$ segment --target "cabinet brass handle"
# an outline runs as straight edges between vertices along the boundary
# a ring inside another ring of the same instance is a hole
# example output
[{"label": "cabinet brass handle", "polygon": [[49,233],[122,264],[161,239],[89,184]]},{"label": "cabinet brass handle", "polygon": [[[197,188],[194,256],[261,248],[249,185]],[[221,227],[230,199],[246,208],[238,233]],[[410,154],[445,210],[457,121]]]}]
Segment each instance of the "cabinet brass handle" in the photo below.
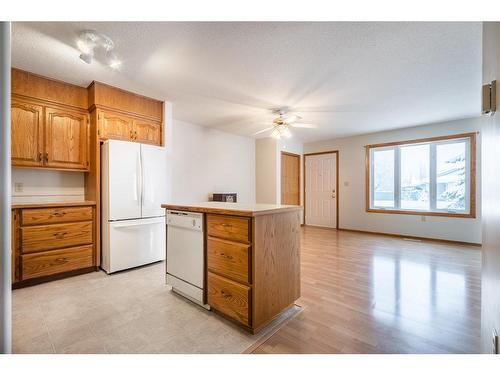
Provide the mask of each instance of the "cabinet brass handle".
[{"label": "cabinet brass handle", "polygon": [[227,299],[232,297],[232,295],[230,294],[225,294],[227,293],[223,290],[221,290],[221,295],[225,298]]},{"label": "cabinet brass handle", "polygon": [[63,237],[69,233],[66,232],[57,232],[53,234],[56,238],[60,238]]},{"label": "cabinet brass handle", "polygon": [[53,215],[56,217],[61,217],[65,215],[67,213],[63,211],[64,212],[55,212]]},{"label": "cabinet brass handle", "polygon": [[38,161],[40,161],[41,163],[42,159],[42,152],[39,152],[38,157]]},{"label": "cabinet brass handle", "polygon": [[48,162],[48,152],[45,152],[45,161]]}]

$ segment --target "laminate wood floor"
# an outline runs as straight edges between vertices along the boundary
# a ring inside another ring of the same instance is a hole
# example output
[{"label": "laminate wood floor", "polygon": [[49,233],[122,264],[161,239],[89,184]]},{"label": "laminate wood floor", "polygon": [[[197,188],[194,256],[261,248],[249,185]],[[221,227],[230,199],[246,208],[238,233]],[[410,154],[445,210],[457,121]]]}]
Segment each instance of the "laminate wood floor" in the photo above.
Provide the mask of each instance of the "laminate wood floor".
[{"label": "laminate wood floor", "polygon": [[301,271],[302,275],[302,296],[297,303],[305,309],[270,338],[255,349],[253,353],[478,353],[480,349],[481,261],[481,251],[479,247],[456,245],[427,241],[419,242],[392,237],[308,227],[304,227],[302,235]]}]

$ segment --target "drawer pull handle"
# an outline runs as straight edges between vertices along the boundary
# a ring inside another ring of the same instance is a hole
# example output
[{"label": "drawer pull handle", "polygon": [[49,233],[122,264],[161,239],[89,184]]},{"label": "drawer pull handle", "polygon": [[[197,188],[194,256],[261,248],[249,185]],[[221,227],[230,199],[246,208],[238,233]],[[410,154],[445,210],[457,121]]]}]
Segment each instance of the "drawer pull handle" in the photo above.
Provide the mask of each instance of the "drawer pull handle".
[{"label": "drawer pull handle", "polygon": [[67,262],[67,258],[56,258],[55,261],[57,263],[62,264],[60,263],[65,263]]},{"label": "drawer pull handle", "polygon": [[61,217],[65,215],[67,213],[65,212],[55,212],[53,215],[56,217]]},{"label": "drawer pull handle", "polygon": [[66,232],[59,232],[52,234],[57,238],[62,238],[69,233]]},{"label": "drawer pull handle", "polygon": [[222,223],[221,225],[224,227],[232,227],[232,225],[230,224]]},{"label": "drawer pull handle", "polygon": [[233,256],[229,255],[227,255],[224,253],[219,254],[222,255],[220,256],[229,260],[232,260],[233,258]]},{"label": "drawer pull handle", "polygon": [[221,290],[221,294],[224,298],[228,299],[232,297],[232,295],[227,293],[223,290]]}]

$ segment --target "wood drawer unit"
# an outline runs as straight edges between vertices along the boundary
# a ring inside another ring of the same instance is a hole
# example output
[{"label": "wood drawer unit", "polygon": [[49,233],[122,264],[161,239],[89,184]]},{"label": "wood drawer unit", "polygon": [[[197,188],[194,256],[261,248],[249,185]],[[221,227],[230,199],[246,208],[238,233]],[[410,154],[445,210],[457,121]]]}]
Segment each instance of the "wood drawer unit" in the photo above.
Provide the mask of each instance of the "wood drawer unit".
[{"label": "wood drawer unit", "polygon": [[73,205],[66,203],[57,204],[21,205],[12,209],[13,217],[12,224],[13,240],[12,244],[14,269],[13,274],[14,287],[20,287],[89,271],[96,269],[98,260],[95,242],[95,202],[86,202]]},{"label": "wood drawer unit", "polygon": [[85,221],[91,221],[93,218],[93,211],[92,207],[55,207],[51,208],[46,208],[26,209],[22,210],[22,225],[37,225],[68,222]]},{"label": "wood drawer unit", "polygon": [[217,275],[211,272],[207,272],[208,284],[207,294],[208,304],[223,314],[247,326],[251,325],[250,316],[251,287],[238,283]]},{"label": "wood drawer unit", "polygon": [[93,245],[85,245],[87,246],[82,246],[57,250],[40,252],[32,254],[22,255],[22,270],[23,280],[52,275],[77,269],[93,267]]},{"label": "wood drawer unit", "polygon": [[72,223],[45,225],[41,226],[21,227],[21,245],[23,253],[29,253],[47,250],[93,243],[93,222],[82,222],[80,223]]},{"label": "wood drawer unit", "polygon": [[250,221],[248,218],[211,214],[207,214],[207,235],[233,241],[245,243],[250,243],[251,239],[250,225]]},{"label": "wood drawer unit", "polygon": [[232,242],[211,237],[208,237],[207,242],[207,265],[209,270],[213,272],[239,282],[247,283],[251,283],[251,250],[250,245]]}]

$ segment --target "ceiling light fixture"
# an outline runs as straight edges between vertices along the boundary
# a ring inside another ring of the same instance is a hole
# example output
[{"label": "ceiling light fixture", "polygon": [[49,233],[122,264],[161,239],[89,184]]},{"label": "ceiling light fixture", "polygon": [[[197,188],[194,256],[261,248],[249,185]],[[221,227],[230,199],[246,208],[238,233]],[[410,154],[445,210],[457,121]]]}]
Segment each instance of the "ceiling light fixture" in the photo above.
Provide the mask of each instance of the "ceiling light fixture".
[{"label": "ceiling light fixture", "polygon": [[111,38],[106,35],[93,30],[85,30],[81,32],[77,41],[77,46],[81,53],[79,58],[86,63],[91,64],[94,58],[95,50],[99,48],[103,49],[105,52],[105,58],[108,65],[113,69],[119,69],[121,62],[114,51],[114,43]]},{"label": "ceiling light fixture", "polygon": [[289,129],[289,124],[283,122],[279,124],[275,124],[274,128],[271,134],[272,137],[279,140],[283,137],[288,138],[292,137],[292,134]]}]

